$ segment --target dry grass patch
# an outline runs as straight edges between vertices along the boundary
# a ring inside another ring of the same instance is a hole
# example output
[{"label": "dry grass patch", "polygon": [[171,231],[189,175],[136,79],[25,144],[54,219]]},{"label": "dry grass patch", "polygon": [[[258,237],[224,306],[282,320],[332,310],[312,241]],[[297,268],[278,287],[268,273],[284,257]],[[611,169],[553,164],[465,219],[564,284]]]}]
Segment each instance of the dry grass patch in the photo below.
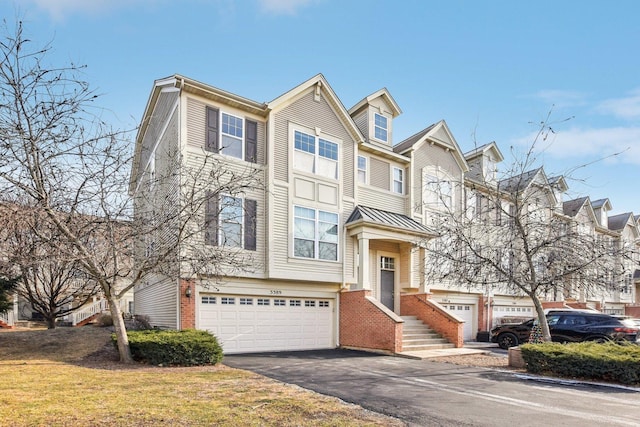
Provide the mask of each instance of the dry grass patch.
[{"label": "dry grass patch", "polygon": [[116,355],[109,342],[110,331],[104,328],[84,327],[34,331],[0,332],[0,425],[25,426],[59,425],[70,426],[132,426],[173,425],[189,426],[212,425],[267,425],[298,426],[403,425],[403,423],[343,402],[269,379],[250,372],[219,366],[180,368],[161,368],[142,365],[124,366],[114,362]]}]

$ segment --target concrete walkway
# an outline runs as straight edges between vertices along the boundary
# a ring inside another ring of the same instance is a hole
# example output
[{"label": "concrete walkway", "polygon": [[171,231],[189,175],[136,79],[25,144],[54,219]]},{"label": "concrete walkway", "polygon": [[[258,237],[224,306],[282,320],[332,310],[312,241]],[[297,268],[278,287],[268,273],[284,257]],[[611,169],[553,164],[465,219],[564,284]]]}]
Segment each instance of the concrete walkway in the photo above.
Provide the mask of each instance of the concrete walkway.
[{"label": "concrete walkway", "polygon": [[453,348],[439,349],[425,350],[402,352],[395,355],[397,356],[415,359],[425,359],[452,356],[458,356],[476,354],[487,354],[491,353],[490,348],[496,348],[499,346],[494,343],[472,342],[466,342],[462,348]]}]

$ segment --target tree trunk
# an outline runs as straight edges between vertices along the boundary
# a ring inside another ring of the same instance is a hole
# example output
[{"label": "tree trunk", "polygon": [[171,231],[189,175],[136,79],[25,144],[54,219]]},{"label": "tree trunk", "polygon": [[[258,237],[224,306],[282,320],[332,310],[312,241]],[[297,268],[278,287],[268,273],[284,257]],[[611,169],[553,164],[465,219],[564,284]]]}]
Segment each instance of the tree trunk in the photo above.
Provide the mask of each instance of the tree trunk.
[{"label": "tree trunk", "polygon": [[109,306],[117,339],[117,346],[120,358],[120,362],[128,364],[134,363],[131,353],[125,324],[118,300],[112,297],[108,297]]},{"label": "tree trunk", "polygon": [[55,329],[56,327],[56,317],[46,317],[45,320],[47,325],[47,329]]},{"label": "tree trunk", "polygon": [[541,328],[542,338],[544,342],[551,342],[551,338],[549,326],[546,317],[542,303],[539,298],[535,293],[529,294],[534,304],[536,310],[538,322]]}]

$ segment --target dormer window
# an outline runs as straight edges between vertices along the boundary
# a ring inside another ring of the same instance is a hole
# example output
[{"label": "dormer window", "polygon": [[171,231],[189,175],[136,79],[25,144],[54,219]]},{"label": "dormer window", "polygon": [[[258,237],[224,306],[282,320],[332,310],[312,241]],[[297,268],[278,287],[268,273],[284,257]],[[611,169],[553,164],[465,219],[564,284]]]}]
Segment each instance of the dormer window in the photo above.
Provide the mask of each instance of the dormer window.
[{"label": "dormer window", "polygon": [[374,113],[374,137],[379,140],[384,142],[388,142],[388,119],[384,116],[378,113]]}]

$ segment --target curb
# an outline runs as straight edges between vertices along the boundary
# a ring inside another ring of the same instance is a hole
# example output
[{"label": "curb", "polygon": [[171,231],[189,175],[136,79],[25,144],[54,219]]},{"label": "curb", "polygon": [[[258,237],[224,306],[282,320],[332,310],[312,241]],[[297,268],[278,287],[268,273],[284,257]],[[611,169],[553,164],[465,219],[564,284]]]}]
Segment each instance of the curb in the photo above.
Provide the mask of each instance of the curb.
[{"label": "curb", "polygon": [[540,382],[571,386],[587,386],[596,387],[611,388],[639,393],[640,393],[640,387],[634,387],[617,384],[597,382],[574,380],[550,377],[546,377],[527,374],[514,374],[515,377],[520,379]]}]

